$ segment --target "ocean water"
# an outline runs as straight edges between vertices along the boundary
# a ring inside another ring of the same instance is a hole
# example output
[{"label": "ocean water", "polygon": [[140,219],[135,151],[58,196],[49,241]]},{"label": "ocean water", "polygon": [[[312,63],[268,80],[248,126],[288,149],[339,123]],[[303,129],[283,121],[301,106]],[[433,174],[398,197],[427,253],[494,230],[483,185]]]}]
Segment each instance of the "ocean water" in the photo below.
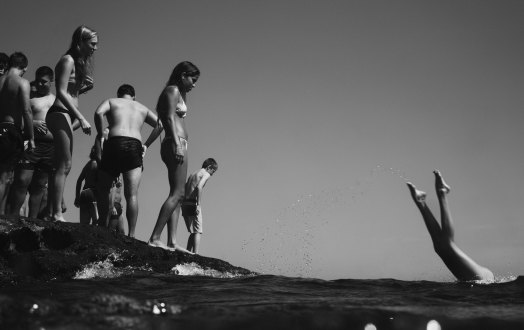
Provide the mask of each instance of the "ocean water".
[{"label": "ocean water", "polygon": [[0,329],[224,329],[425,329],[429,330],[448,329],[524,329],[524,276],[501,279],[495,283],[448,283],[424,281],[403,281],[391,279],[372,280],[344,279],[329,281],[316,279],[254,274],[245,276],[205,269],[196,264],[179,265],[167,274],[155,273],[147,269],[115,269],[110,260],[88,265],[71,280],[16,285],[0,288]]}]

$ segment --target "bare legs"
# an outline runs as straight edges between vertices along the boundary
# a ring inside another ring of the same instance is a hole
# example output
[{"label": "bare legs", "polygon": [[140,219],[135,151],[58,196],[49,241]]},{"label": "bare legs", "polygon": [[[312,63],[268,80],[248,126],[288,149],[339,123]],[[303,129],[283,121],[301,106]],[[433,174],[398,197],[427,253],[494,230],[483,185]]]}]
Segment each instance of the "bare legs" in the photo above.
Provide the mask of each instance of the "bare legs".
[{"label": "bare legs", "polygon": [[88,188],[83,190],[80,194],[79,208],[80,212],[80,223],[89,225],[90,224],[94,225],[98,225],[99,219],[97,197],[93,188]]},{"label": "bare legs", "polygon": [[99,213],[99,217],[98,226],[108,227],[109,223],[110,214],[109,210],[109,206],[112,205],[112,197],[110,193],[111,186],[114,179],[109,174],[104,171],[99,169],[98,172],[97,188],[98,198]]},{"label": "bare legs", "polygon": [[14,180],[9,193],[8,203],[9,207],[9,216],[15,217],[19,216],[20,209],[24,203],[27,194],[28,188],[31,182],[33,176],[34,170],[24,169],[17,169],[14,176]]},{"label": "bare legs", "polygon": [[[170,151],[162,150],[166,153],[165,157],[162,157],[167,166],[170,189],[169,194],[162,206],[159,213],[158,218],[148,244],[152,246],[173,250],[188,251],[176,243],[176,232],[180,211],[180,206],[183,199],[184,198],[185,182],[187,175],[187,152],[184,157],[184,161],[181,165],[177,163],[173,155],[166,155]],[[168,226],[168,247],[161,241],[161,234],[167,222]]]},{"label": "bare legs", "polygon": [[14,172],[13,170],[4,170],[0,169],[0,215],[6,215],[7,211],[6,209],[8,196],[11,184],[12,184]]},{"label": "bare legs", "polygon": [[412,183],[407,183],[408,188],[415,203],[421,213],[432,240],[435,251],[457,279],[462,281],[479,280],[488,280],[490,281],[494,279],[493,273],[488,269],[479,265],[459,248],[454,241],[454,232],[452,219],[448,208],[447,195],[450,191],[450,187],[445,183],[439,171],[434,171],[435,179],[435,187],[440,206],[441,216],[441,224],[438,223],[426,203],[426,193],[417,189]]},{"label": "bare legs", "polygon": [[142,168],[138,167],[134,169],[123,174],[124,194],[126,201],[126,215],[128,222],[128,236],[134,237],[135,233],[136,224],[138,215],[138,199],[137,195],[142,173]]},{"label": "bare legs", "polygon": [[73,139],[72,135],[71,120],[67,114],[59,113],[51,113],[47,115],[46,121],[48,126],[54,137],[55,153],[55,161],[56,171],[53,178],[49,183],[51,187],[48,198],[50,199],[50,203],[52,210],[51,219],[55,221],[65,221],[62,212],[62,205],[63,193],[67,176],[71,170],[72,160]]},{"label": "bare legs", "polygon": [[43,198],[46,192],[48,183],[48,179],[49,175],[45,171],[36,170],[33,176],[32,181],[29,187],[29,192],[30,196],[29,201],[29,218],[37,218],[41,208]]},{"label": "bare legs", "polygon": [[199,233],[191,233],[188,239],[187,247],[187,251],[188,250],[195,253],[196,254],[198,254],[199,247],[201,236],[201,234]]}]

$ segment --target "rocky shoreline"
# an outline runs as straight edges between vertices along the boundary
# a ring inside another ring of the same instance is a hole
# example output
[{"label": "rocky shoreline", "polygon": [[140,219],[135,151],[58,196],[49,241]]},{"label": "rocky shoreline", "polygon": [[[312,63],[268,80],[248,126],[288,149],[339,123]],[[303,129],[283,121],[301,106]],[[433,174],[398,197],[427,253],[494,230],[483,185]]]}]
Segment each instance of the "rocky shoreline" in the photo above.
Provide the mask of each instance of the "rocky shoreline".
[{"label": "rocky shoreline", "polygon": [[47,281],[54,279],[70,279],[85,266],[91,263],[100,262],[113,257],[112,264],[117,268],[134,268],[141,269],[146,268],[155,272],[168,273],[177,265],[188,263],[194,263],[205,269],[211,269],[221,272],[239,275],[246,275],[254,273],[246,269],[234,266],[222,260],[198,255],[192,255],[177,251],[173,252],[158,248],[148,246],[145,242],[116,233],[103,228],[75,223],[52,222],[27,218],[13,219],[2,217],[0,221],[0,286],[13,285],[26,282]]}]

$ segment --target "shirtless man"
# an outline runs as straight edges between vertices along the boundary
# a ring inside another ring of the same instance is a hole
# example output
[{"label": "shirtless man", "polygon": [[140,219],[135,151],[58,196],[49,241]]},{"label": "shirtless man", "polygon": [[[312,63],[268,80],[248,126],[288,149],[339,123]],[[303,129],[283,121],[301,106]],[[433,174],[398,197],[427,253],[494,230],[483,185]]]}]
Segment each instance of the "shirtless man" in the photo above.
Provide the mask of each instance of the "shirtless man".
[{"label": "shirtless man", "polygon": [[[137,193],[142,173],[143,157],[143,152],[159,135],[162,129],[155,114],[145,106],[135,100],[135,92],[132,86],[125,84],[120,86],[117,92],[118,97],[105,100],[97,109],[95,113],[95,124],[97,131],[97,138],[95,144],[97,148],[97,158],[100,159],[98,183],[98,187],[100,220],[104,225],[108,227],[110,217],[109,206],[111,202],[110,190],[112,183],[121,173],[123,174],[124,196],[126,200],[126,215],[128,223],[128,236],[134,237],[138,211]],[[141,128],[145,122],[154,128],[143,146],[141,140]],[[103,126],[104,116],[107,120],[109,125],[108,139],[104,143],[103,153],[100,158],[101,140],[103,136]]]},{"label": "shirtless man", "polygon": [[466,281],[481,280],[491,282],[494,280],[494,275],[489,269],[478,264],[457,246],[454,239],[454,230],[452,218],[448,207],[447,196],[450,192],[450,186],[446,184],[440,172],[435,169],[435,187],[440,207],[441,219],[440,226],[426,203],[426,193],[416,188],[412,183],[408,182],[407,185],[412,197],[422,216],[433,243],[434,249],[439,256],[448,268],[459,281]]},{"label": "shirtless man", "polygon": [[17,215],[24,202],[28,189],[30,190],[29,207],[29,217],[36,218],[40,210],[41,201],[47,187],[48,177],[53,172],[53,157],[54,151],[53,136],[46,126],[45,118],[49,109],[53,104],[55,100],[55,95],[51,93],[51,86],[54,80],[54,72],[50,67],[42,66],[37,69],[35,75],[35,79],[32,83],[35,89],[30,102],[33,118],[33,122],[35,142],[35,147],[32,151],[25,152],[15,171],[14,181],[9,196],[9,214],[13,216]]},{"label": "shirtless man", "polygon": [[202,221],[201,198],[204,187],[208,180],[218,169],[218,164],[213,158],[209,158],[204,161],[201,169],[193,173],[189,176],[185,185],[185,198],[182,204],[182,213],[188,230],[190,234],[188,239],[187,250],[196,254],[198,254],[201,236],[203,232]]},{"label": "shirtless man", "polygon": [[33,134],[33,128],[32,113],[29,100],[30,89],[30,85],[28,81],[22,77],[26,71],[28,63],[26,56],[20,52],[14,52],[9,59],[9,68],[7,73],[0,77],[0,153],[2,156],[0,159],[0,215],[5,214],[5,201],[9,179],[12,176],[14,168],[23,152],[23,147],[22,127],[25,128],[24,132],[28,141],[28,150],[32,150],[35,146]]}]

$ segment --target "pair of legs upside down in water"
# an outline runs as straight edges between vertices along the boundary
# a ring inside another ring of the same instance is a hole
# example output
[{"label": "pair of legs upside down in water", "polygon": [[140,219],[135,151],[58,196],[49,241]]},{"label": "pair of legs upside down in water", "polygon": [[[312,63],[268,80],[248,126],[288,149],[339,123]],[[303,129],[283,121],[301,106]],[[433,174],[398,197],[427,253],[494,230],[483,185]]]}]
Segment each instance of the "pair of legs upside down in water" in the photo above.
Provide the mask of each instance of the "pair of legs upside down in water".
[{"label": "pair of legs upside down in water", "polygon": [[478,264],[461,250],[455,243],[454,238],[454,231],[452,218],[448,206],[447,196],[450,192],[450,186],[446,184],[440,172],[435,170],[435,188],[440,207],[441,219],[440,226],[426,203],[426,193],[418,189],[410,182],[407,183],[408,188],[415,203],[421,213],[432,240],[435,251],[439,256],[448,268],[458,280],[463,281],[479,280],[490,281],[494,281],[494,274],[488,269]]}]

